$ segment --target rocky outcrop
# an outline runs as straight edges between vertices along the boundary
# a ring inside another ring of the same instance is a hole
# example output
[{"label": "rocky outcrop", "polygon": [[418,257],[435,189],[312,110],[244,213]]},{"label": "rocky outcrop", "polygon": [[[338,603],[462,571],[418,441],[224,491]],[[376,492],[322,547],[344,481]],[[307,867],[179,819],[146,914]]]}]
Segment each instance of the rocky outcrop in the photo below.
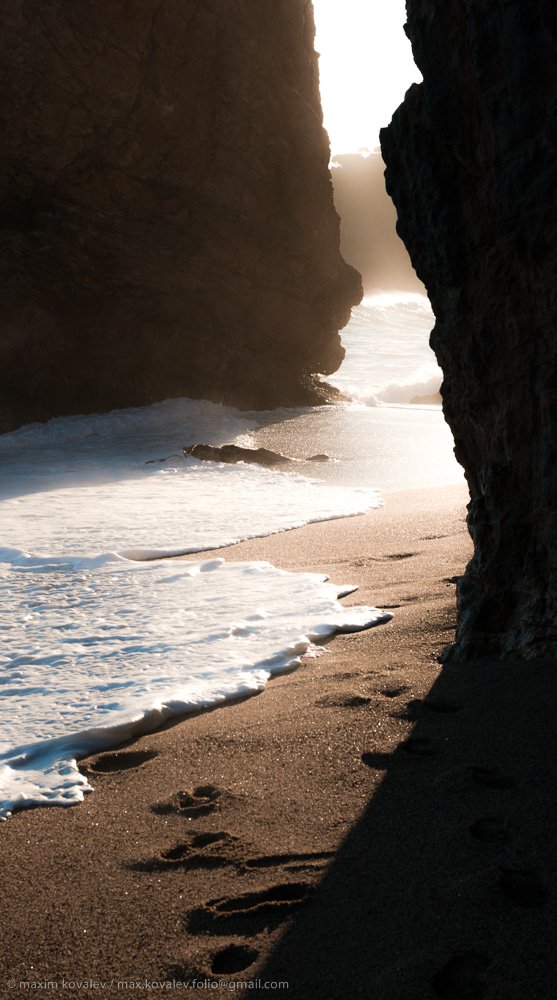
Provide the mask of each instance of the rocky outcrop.
[{"label": "rocky outcrop", "polygon": [[[231,464],[241,463],[254,464],[270,467],[287,463],[300,461],[300,459],[287,456],[265,448],[251,448],[230,444],[217,446],[200,443],[183,447],[183,454],[187,457],[191,457],[203,461],[210,461]],[[328,461],[329,457],[324,454],[316,454],[308,457],[304,461]]]},{"label": "rocky outcrop", "polygon": [[216,446],[201,443],[183,447],[183,454],[187,457],[191,457],[203,461],[221,462],[228,464],[235,464],[239,462],[261,465],[268,467],[283,464],[289,461],[288,457],[265,448],[249,448],[231,444],[220,446]]},{"label": "rocky outcrop", "polygon": [[168,396],[189,395],[256,407],[315,400],[314,374],[334,372],[343,356],[338,333],[361,294],[359,277],[339,256],[339,222],[332,203],[328,141],[322,127],[312,7],[308,0],[109,0],[45,0],[39,4],[10,0],[1,14],[2,154],[0,164],[0,274],[3,288],[0,321],[0,430],[55,414],[141,404]]},{"label": "rocky outcrop", "polygon": [[460,660],[484,653],[553,654],[557,649],[557,375],[556,371],[557,169],[557,7],[549,0],[526,4],[515,0],[452,0],[443,4],[429,0],[407,0],[408,32],[424,83],[413,86],[381,137],[388,187],[398,210],[398,230],[409,250],[416,271],[426,285],[437,319],[431,342],[444,373],[442,392],[445,414],[454,434],[456,455],[466,472],[471,498],[468,521],[476,551],[458,588],[459,622],[453,657]]}]

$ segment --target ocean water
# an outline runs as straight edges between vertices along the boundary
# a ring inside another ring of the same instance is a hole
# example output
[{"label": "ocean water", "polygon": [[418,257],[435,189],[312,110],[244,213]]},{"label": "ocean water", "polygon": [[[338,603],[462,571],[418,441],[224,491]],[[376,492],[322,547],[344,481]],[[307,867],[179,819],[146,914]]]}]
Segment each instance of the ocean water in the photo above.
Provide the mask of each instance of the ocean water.
[{"label": "ocean water", "polygon": [[439,392],[443,375],[428,344],[434,318],[429,301],[424,295],[408,292],[386,292],[366,299],[353,310],[350,323],[341,336],[347,352],[343,366],[329,380],[354,400],[362,402],[369,406],[379,406],[383,404],[411,404],[415,398],[431,396]]},{"label": "ocean water", "polygon": [[243,464],[239,466],[204,462],[182,456],[182,446],[201,441],[251,444],[257,422],[229,407],[183,399],[102,415],[55,419],[44,425],[30,426],[0,437],[2,546],[44,555],[89,554],[111,551],[133,558],[148,558],[218,548],[246,538],[268,534],[312,521],[362,512],[380,503],[374,489],[323,483],[311,478],[320,463],[301,462],[289,473]]},{"label": "ocean water", "polygon": [[284,410],[265,415],[265,424],[256,434],[257,444],[299,457],[312,452],[326,452],[334,461],[323,464],[319,474],[326,482],[361,487],[372,485],[382,493],[421,487],[439,487],[464,481],[462,469],[454,459],[452,435],[443,417],[440,403],[412,404],[413,398],[438,396],[442,375],[428,342],[433,323],[433,315],[427,298],[418,294],[389,292],[369,298],[353,311],[351,321],[341,334],[347,355],[340,369],[327,380],[352,399],[349,403],[300,411]]},{"label": "ocean water", "polygon": [[[322,652],[316,643],[337,631],[352,631],[380,624],[392,617],[373,607],[344,608],[338,599],[355,588],[308,573],[286,573],[266,563],[232,563],[223,559],[176,563],[157,556],[224,547],[237,540],[283,530],[305,523],[368,511],[381,502],[377,491],[408,486],[408,454],[415,455],[412,486],[456,481],[460,475],[439,406],[390,405],[394,385],[407,397],[421,381],[420,370],[429,363],[427,340],[431,318],[423,301],[378,299],[358,309],[344,335],[349,355],[335,381],[357,401],[329,407],[247,414],[203,401],[171,400],[153,406],[99,415],[61,418],[0,437],[1,487],[0,581],[3,637],[0,673],[0,819],[20,808],[41,804],[66,805],[79,802],[90,787],[77,762],[81,757],[158,727],[165,719],[261,690],[274,673],[296,667],[302,654]],[[300,460],[285,471],[184,459],[181,447],[201,441],[209,443],[270,444]],[[324,451],[332,457],[326,464],[307,461],[305,456]],[[432,442],[438,451],[437,462],[431,462]]]}]

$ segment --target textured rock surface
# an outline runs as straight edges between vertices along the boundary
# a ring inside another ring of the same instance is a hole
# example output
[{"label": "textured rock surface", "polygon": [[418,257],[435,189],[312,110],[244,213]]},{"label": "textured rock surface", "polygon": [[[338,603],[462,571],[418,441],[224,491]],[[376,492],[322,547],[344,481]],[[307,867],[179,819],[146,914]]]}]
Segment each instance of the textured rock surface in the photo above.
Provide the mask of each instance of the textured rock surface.
[{"label": "textured rock surface", "polygon": [[0,17],[0,85],[2,93],[2,152],[0,162],[0,274],[4,291],[0,321],[0,429],[56,413],[94,410],[143,403],[167,396],[194,395],[254,406],[307,400],[313,372],[334,372],[343,356],[338,335],[360,293],[359,276],[342,261],[328,169],[328,142],[321,123],[312,9],[309,0],[115,0],[99,4],[96,0],[9,0]]},{"label": "textured rock surface", "polygon": [[443,404],[470,487],[469,525],[476,552],[458,589],[459,621],[454,657],[463,659],[484,651],[527,655],[557,652],[557,374],[556,370],[557,282],[557,8],[552,0],[525,3],[520,0],[407,0],[408,32],[424,83],[413,86],[382,138],[388,187],[399,213],[398,229],[409,250],[416,271],[427,287],[437,319],[431,342],[444,372]]}]

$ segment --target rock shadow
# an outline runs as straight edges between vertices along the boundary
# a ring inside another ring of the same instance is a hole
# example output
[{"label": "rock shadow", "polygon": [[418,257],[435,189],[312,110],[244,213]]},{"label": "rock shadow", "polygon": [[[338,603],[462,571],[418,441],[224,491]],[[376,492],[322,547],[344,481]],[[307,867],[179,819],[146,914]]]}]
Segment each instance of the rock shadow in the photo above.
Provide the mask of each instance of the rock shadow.
[{"label": "rock shadow", "polygon": [[[552,996],[557,980],[557,862],[557,672],[552,662],[485,661],[457,665],[447,664],[423,703],[417,706],[413,730],[391,754],[371,744],[362,749],[361,766],[384,770],[384,778],[304,907],[296,912],[257,974],[261,981],[288,979],[290,1000],[344,1000],[345,996],[390,1000],[523,1000]],[[219,901],[198,917],[207,933],[233,917]],[[389,699],[405,692],[382,691]]]}]

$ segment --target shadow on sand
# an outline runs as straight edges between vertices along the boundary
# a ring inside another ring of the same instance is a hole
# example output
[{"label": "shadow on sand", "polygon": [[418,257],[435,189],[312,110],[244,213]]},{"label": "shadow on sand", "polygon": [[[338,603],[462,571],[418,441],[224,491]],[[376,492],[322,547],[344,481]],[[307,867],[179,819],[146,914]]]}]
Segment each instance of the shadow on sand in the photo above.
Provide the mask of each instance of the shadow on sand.
[{"label": "shadow on sand", "polygon": [[[482,662],[447,666],[423,702],[410,702],[404,710],[416,721],[411,737],[391,754],[363,753],[362,765],[386,772],[378,791],[346,839],[316,891],[294,917],[259,975],[260,981],[288,980],[291,1000],[338,1000],[350,997],[383,1000],[550,1000],[557,995],[556,849],[557,845],[557,671],[554,662]],[[269,997],[269,990],[260,990],[256,995]]]}]

